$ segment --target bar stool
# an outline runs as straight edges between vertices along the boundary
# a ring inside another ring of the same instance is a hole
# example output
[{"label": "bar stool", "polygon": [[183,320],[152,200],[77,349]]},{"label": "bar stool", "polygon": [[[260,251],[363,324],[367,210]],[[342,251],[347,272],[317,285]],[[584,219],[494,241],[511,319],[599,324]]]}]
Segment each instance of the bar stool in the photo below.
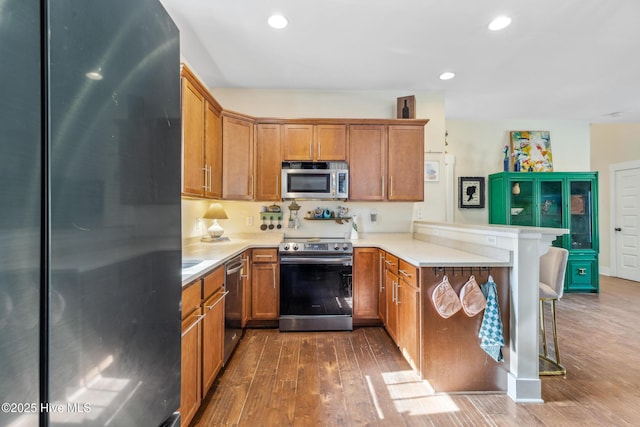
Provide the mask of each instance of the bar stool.
[{"label": "bar stool", "polygon": [[[540,370],[539,375],[562,375],[566,374],[566,369],[561,363],[558,342],[556,322],[556,301],[560,299],[563,295],[564,282],[568,257],[568,252],[565,248],[550,247],[548,252],[540,257],[539,278],[539,295],[540,327],[543,352],[538,357],[547,365],[551,365],[551,369]],[[545,303],[550,302],[550,308],[552,319],[552,332],[554,347],[555,360],[548,354],[545,320]]]}]

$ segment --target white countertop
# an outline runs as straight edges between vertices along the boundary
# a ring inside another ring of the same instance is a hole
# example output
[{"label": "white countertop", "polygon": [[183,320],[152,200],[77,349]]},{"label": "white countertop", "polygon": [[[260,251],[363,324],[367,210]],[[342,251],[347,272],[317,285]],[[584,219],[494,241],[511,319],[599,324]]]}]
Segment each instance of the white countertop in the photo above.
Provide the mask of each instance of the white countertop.
[{"label": "white countertop", "polygon": [[481,266],[511,266],[511,262],[501,260],[423,241],[414,239],[412,233],[374,233],[361,235],[359,239],[351,241],[355,247],[378,247],[418,267],[458,267]]},{"label": "white countertop", "polygon": [[217,242],[201,242],[197,240],[192,243],[184,245],[182,251],[182,257],[183,261],[194,260],[201,260],[200,263],[187,269],[182,269],[182,286],[185,286],[204,274],[208,273],[232,258],[250,248],[269,247],[277,248],[279,244],[284,238],[284,233],[272,232],[266,233],[252,233],[233,235],[229,235],[229,240]]},{"label": "white countertop", "polygon": [[[423,241],[414,239],[411,233],[369,233],[361,234],[359,239],[351,241],[355,247],[376,247],[384,250],[418,267],[436,266],[440,267],[491,266],[511,266],[510,262],[505,261]],[[250,248],[265,247],[276,248],[284,238],[284,233],[252,233],[236,235],[231,235],[229,240],[215,243],[194,242],[183,247],[183,261],[192,260],[201,260],[199,264],[182,271],[182,286],[189,284],[194,280],[222,265],[228,260]]]}]

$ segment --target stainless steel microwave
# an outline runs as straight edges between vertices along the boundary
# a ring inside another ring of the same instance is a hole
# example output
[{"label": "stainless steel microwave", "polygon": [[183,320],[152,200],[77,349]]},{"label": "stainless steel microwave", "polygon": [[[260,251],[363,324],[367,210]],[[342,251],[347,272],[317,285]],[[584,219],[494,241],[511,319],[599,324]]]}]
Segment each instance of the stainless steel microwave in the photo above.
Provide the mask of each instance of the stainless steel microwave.
[{"label": "stainless steel microwave", "polygon": [[348,166],[346,162],[282,162],[281,193],[283,199],[345,200],[348,198],[349,179]]}]

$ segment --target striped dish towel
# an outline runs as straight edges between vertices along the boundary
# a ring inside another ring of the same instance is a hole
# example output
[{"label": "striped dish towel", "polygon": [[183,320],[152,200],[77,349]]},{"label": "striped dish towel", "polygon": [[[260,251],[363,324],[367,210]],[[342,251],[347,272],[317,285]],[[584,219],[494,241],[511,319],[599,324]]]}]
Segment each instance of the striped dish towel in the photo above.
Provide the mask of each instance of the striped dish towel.
[{"label": "striped dish towel", "polygon": [[503,357],[501,347],[504,346],[503,327],[501,319],[497,296],[496,284],[490,275],[487,282],[480,287],[486,300],[486,306],[478,337],[480,338],[480,347],[490,356],[495,360],[499,362],[503,361]]}]

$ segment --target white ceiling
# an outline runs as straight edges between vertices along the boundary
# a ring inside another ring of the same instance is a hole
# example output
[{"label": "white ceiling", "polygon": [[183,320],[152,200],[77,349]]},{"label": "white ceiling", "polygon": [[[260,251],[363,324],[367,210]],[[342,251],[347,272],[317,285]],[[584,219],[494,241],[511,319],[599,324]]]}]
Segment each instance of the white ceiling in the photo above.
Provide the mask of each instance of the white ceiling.
[{"label": "white ceiling", "polygon": [[[443,92],[447,119],[573,119],[599,123],[629,122],[640,123],[640,0],[246,0],[160,0],[181,30],[181,53],[210,88],[229,87],[275,89],[361,90],[397,90],[400,97],[416,91]],[[504,31],[492,32],[487,29],[488,22],[501,13],[510,16],[513,21]],[[267,17],[276,11],[289,18],[289,26],[283,30],[274,30],[267,25]],[[445,71],[456,72],[454,80],[441,81],[438,76]]]}]

